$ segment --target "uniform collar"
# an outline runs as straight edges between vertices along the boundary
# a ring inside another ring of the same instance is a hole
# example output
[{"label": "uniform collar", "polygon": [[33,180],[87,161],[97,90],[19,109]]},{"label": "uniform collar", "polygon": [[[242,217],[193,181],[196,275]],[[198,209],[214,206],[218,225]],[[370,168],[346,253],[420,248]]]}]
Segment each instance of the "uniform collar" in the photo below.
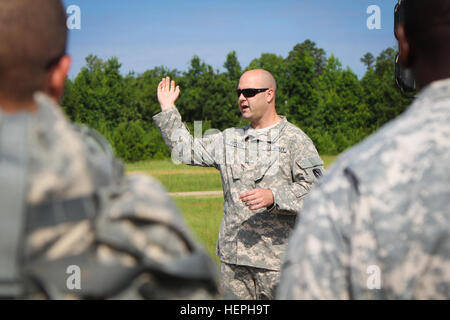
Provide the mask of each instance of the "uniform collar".
[{"label": "uniform collar", "polygon": [[61,107],[52,99],[44,93],[40,92],[36,92],[34,95],[34,99],[37,106],[37,110],[33,116],[35,125],[36,134],[48,141],[52,141],[58,137],[55,134],[56,126],[64,126],[68,125],[68,121]]},{"label": "uniform collar", "polygon": [[287,123],[287,120],[285,116],[279,116],[283,119],[282,120],[276,124],[273,128],[269,129],[266,133],[255,135],[255,131],[248,129],[251,129],[251,125],[244,127],[244,141],[248,140],[250,141],[257,140],[259,141],[272,143],[277,141],[285,127]]},{"label": "uniform collar", "polygon": [[56,120],[60,120],[65,117],[62,111],[60,106],[46,94],[41,92],[36,92],[34,95],[34,99],[37,106],[37,110],[36,114],[38,118],[47,119],[52,123]]},{"label": "uniform collar", "polygon": [[431,83],[427,86],[422,89],[418,96],[419,99],[426,98],[424,99],[430,98],[434,100],[439,99],[445,99],[450,98],[450,78],[439,80],[438,80]]},{"label": "uniform collar", "polygon": [[42,92],[36,92],[33,96],[35,102],[37,107],[35,112],[25,111],[21,111],[10,115],[3,113],[0,108],[0,123],[2,118],[7,118],[8,116],[17,117],[29,117],[33,121],[37,123],[42,122],[42,128],[47,130],[53,127],[56,120],[60,120],[66,121],[65,116],[60,106],[53,101],[49,96]]}]

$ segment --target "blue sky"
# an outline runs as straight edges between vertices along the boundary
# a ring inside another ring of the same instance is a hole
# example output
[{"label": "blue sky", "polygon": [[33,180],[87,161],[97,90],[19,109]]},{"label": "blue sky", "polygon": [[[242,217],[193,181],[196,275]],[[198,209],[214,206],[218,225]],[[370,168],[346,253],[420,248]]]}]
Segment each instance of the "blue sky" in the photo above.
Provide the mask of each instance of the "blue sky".
[{"label": "blue sky", "polygon": [[[73,65],[69,77],[73,78],[85,64],[85,57],[91,53],[105,59],[116,55],[121,63],[123,74],[133,71],[140,73],[157,66],[187,70],[191,58],[196,55],[216,69],[223,70],[223,65],[228,52],[235,50],[243,68],[263,53],[273,53],[286,57],[294,45],[309,39],[325,50],[329,56],[332,53],[341,61],[344,67],[349,66],[360,78],[366,70],[360,59],[366,52],[371,52],[376,56],[383,50],[396,44],[393,32],[393,10],[398,0],[269,0],[229,0],[225,1],[207,0],[94,0],[64,0],[65,6],[78,5],[81,10],[81,30],[70,30],[68,53],[73,57]],[[370,5],[378,5],[381,10],[381,30],[368,30],[366,22],[370,15],[365,12]]]}]

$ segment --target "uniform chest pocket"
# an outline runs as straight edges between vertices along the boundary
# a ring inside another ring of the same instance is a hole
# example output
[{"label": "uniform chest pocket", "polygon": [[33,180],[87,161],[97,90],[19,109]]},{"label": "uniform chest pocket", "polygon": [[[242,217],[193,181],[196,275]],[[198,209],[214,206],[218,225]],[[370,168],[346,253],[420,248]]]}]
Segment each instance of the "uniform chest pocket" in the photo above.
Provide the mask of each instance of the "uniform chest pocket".
[{"label": "uniform chest pocket", "polygon": [[242,176],[243,172],[243,169],[241,165],[239,164],[235,164],[230,166],[231,175],[233,180],[240,180]]},{"label": "uniform chest pocket", "polygon": [[280,159],[278,158],[274,158],[269,162],[265,162],[261,163],[256,166],[255,167],[253,177],[255,182],[261,181],[264,177],[268,176],[272,177],[278,174],[280,163]]},{"label": "uniform chest pocket", "polygon": [[230,166],[231,176],[234,181],[241,180],[247,183],[251,183],[259,181],[272,172],[274,167],[278,168],[278,164],[270,164],[260,165],[256,164],[254,165],[234,165]]}]

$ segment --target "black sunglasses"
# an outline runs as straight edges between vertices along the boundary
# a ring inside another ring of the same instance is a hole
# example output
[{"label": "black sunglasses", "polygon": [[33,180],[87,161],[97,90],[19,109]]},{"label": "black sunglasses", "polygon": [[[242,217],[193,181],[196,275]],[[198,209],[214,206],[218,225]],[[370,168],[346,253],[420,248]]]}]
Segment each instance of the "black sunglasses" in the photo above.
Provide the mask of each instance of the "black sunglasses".
[{"label": "black sunglasses", "polygon": [[242,93],[246,98],[253,97],[257,94],[263,92],[267,91],[269,88],[260,89],[249,88],[245,89],[237,89],[237,95],[239,98]]}]

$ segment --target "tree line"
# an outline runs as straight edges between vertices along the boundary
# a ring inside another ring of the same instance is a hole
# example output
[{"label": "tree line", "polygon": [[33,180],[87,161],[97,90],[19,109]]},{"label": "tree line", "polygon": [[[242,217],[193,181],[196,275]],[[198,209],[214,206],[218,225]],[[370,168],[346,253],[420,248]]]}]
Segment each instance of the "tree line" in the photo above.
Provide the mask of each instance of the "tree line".
[{"label": "tree line", "polygon": [[360,59],[368,69],[360,80],[349,67],[343,68],[341,62],[333,55],[327,56],[326,52],[309,39],[293,47],[286,58],[268,52],[255,59],[243,70],[234,51],[230,52],[226,58],[223,71],[216,70],[196,56],[191,59],[189,68],[185,71],[156,67],[139,74],[131,72],[126,75],[120,73],[121,64],[115,56],[105,61],[93,55],[86,57],[86,64],[73,80],[68,79],[62,101],[62,106],[68,117],[73,121],[91,126],[103,134],[111,143],[117,155],[127,162],[170,157],[170,154],[151,118],[161,110],[156,95],[157,86],[162,78],[168,75],[181,86],[181,94],[176,104],[183,118],[192,130],[194,121],[203,121],[203,131],[212,128],[223,130],[229,127],[249,124],[240,115],[235,91],[242,73],[247,70],[261,68],[271,71],[277,81],[278,87],[276,99],[277,111],[303,130],[313,140],[320,154],[337,154],[357,143],[402,112],[412,100],[404,98],[396,88],[394,77],[395,48],[388,48],[375,57],[369,52]]}]

